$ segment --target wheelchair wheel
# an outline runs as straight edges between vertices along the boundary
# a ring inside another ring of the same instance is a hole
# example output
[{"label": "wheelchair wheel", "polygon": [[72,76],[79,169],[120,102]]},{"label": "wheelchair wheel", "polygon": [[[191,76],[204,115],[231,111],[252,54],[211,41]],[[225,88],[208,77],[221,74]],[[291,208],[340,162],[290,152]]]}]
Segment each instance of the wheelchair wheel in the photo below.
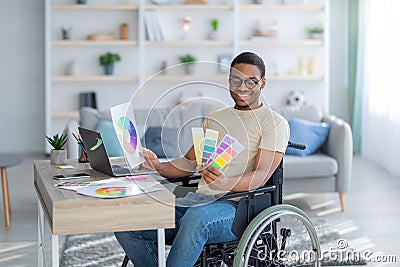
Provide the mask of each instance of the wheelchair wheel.
[{"label": "wheelchair wheel", "polygon": [[237,267],[252,266],[256,267],[269,266],[273,267],[294,266],[308,266],[319,267],[321,251],[319,241],[315,229],[310,220],[304,212],[294,206],[288,205],[277,205],[266,209],[254,218],[246,229],[239,243],[233,266]]}]

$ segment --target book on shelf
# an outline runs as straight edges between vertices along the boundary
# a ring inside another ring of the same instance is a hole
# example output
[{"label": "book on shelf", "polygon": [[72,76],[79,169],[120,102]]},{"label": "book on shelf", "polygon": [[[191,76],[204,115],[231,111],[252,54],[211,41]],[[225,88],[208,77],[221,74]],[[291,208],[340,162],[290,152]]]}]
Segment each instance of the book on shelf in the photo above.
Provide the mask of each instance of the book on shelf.
[{"label": "book on shelf", "polygon": [[145,26],[147,39],[151,41],[164,41],[164,37],[158,18],[156,12],[153,10],[146,10],[145,13]]}]

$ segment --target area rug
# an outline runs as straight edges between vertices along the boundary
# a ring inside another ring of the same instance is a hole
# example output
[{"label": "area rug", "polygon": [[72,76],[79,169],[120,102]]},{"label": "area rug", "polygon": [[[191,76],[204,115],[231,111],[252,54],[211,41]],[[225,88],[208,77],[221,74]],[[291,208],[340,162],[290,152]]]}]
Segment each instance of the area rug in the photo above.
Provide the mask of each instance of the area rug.
[{"label": "area rug", "polygon": [[[99,234],[71,235],[67,236],[61,260],[61,267],[115,267],[120,266],[124,258],[125,254],[123,250],[112,233],[101,233]],[[350,221],[334,225],[327,223],[324,219],[320,219],[313,222],[318,234],[322,250],[327,251],[331,248],[336,249],[341,246],[344,248],[340,250],[339,257],[335,260],[326,256],[322,262],[322,266],[349,265],[367,265],[366,259],[355,257],[347,257],[347,255],[353,255],[352,251],[358,251],[364,248],[366,243],[371,241],[365,238],[347,238],[350,232],[359,229]]]}]

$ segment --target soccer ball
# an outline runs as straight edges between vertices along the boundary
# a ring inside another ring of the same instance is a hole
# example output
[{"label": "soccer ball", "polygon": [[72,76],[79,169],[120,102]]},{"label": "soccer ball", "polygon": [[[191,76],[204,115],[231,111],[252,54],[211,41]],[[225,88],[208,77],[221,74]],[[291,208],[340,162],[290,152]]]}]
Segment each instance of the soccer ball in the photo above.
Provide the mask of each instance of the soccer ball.
[{"label": "soccer ball", "polygon": [[287,105],[292,106],[302,106],[307,104],[306,98],[305,97],[303,93],[298,91],[291,91],[287,99]]}]

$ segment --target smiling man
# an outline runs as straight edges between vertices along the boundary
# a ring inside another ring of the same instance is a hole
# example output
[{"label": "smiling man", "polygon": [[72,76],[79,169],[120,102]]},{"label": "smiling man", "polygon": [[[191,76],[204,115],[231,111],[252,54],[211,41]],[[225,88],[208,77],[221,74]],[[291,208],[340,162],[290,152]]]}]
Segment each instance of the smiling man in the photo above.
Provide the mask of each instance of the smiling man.
[{"label": "smiling man", "polygon": [[[232,61],[229,82],[230,95],[235,103],[235,107],[229,107],[212,112],[204,121],[203,128],[219,131],[219,142],[227,133],[244,146],[244,150],[220,171],[210,166],[198,170],[202,176],[197,193],[185,199],[186,203],[192,202],[193,205],[182,206],[178,205],[181,199],[177,200],[175,216],[176,224],[175,229],[166,229],[166,241],[172,245],[167,261],[167,267],[186,267],[193,266],[197,260],[205,244],[231,241],[236,238],[231,229],[237,206],[234,200],[230,201],[220,201],[211,197],[219,193],[245,191],[263,186],[268,180],[281,161],[289,139],[289,129],[287,121],[281,116],[263,104],[260,99],[261,91],[266,87],[265,66],[263,60],[257,55],[251,52],[243,52]],[[154,230],[144,231],[116,232],[116,237],[135,266],[140,267],[158,266],[156,242],[158,233]],[[192,174],[197,167],[193,145],[184,157],[168,162],[161,163],[152,151],[145,149],[141,152],[146,161],[144,167],[155,169],[162,177],[170,178],[183,177]],[[207,203],[200,204],[195,202],[208,199]]]}]

